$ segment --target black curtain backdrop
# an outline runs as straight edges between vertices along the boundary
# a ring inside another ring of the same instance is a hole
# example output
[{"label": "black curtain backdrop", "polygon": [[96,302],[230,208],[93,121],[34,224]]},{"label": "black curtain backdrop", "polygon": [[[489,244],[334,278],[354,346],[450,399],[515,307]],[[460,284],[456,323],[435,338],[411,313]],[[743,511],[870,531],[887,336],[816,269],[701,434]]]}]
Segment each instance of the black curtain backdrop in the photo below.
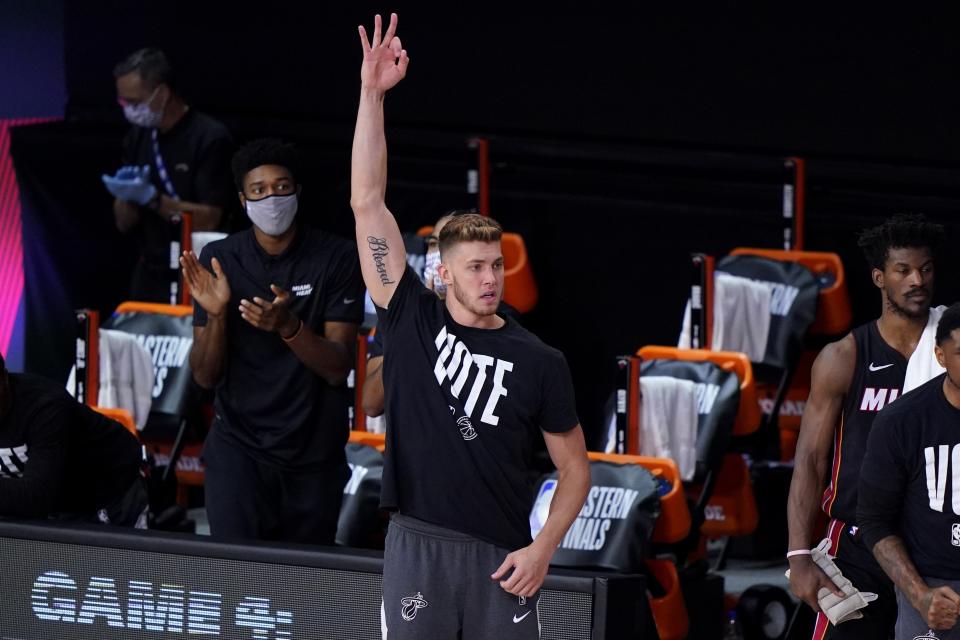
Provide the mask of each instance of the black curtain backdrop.
[{"label": "black curtain backdrop", "polygon": [[960,61],[960,43],[954,34],[955,20],[932,7],[858,10],[831,6],[828,11],[798,4],[701,6],[572,2],[532,3],[284,3],[279,5],[171,0],[132,2],[67,0],[65,14],[66,77],[71,113],[97,111],[113,105],[112,65],[131,51],[148,44],[164,47],[173,58],[184,90],[201,107],[217,112],[350,124],[355,113],[360,55],[356,24],[371,26],[373,13],[399,12],[401,37],[413,60],[407,80],[390,98],[390,118],[393,123],[495,132],[774,150],[793,153],[943,162],[960,161],[960,130],[953,125],[960,102],[952,80]]},{"label": "black curtain backdrop", "polygon": [[[879,299],[855,246],[855,232],[895,212],[919,211],[947,224],[953,241],[960,195],[960,140],[953,122],[958,104],[949,78],[960,62],[960,46],[943,17],[898,15],[843,16],[708,9],[685,13],[645,4],[628,11],[578,3],[553,3],[543,13],[521,4],[451,5],[431,2],[400,6],[401,36],[413,59],[408,79],[387,100],[390,176],[387,200],[405,230],[431,223],[448,208],[473,204],[465,194],[466,138],[476,133],[491,137],[493,213],[508,230],[524,234],[541,292],[540,302],[524,324],[566,354],[573,370],[581,418],[591,437],[599,431],[603,404],[613,386],[614,356],[646,344],[675,342],[687,288],[689,252],[724,254],[736,246],[779,246],[783,155],[808,157],[807,249],[837,251],[845,260],[857,323],[879,314]],[[147,43],[165,48],[174,60],[183,90],[194,106],[223,120],[240,142],[269,133],[297,141],[306,156],[303,210],[312,223],[350,237],[349,154],[357,96],[360,55],[356,25],[392,8],[369,3],[250,5],[147,1],[139,3],[67,1],[64,13],[69,122],[15,129],[11,142],[24,204],[28,369],[62,379],[72,360],[74,332],[71,309],[88,305],[108,313],[125,295],[134,256],[129,243],[113,229],[110,200],[98,177],[116,169],[124,126],[115,102],[111,68],[122,56]],[[939,271],[938,304],[960,299],[960,257],[949,251]]]}]

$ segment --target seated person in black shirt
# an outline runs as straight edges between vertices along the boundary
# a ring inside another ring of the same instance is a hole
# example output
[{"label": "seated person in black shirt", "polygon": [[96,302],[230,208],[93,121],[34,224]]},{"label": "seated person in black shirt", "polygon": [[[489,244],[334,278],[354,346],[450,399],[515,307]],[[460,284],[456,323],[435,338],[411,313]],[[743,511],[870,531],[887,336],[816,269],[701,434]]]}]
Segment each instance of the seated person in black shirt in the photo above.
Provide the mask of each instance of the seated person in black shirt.
[{"label": "seated person in black shirt", "polygon": [[[956,626],[960,604],[960,440],[960,306],[958,302],[944,312],[937,328],[935,350],[937,359],[946,372],[903,396],[878,414],[870,434],[861,473],[858,508],[858,518],[863,536],[881,566],[896,585],[898,608],[895,638],[906,640],[917,638],[960,638],[960,627]],[[932,630],[950,630],[943,633],[923,635]]]},{"label": "seated person in black shirt", "polygon": [[19,518],[58,518],[146,528],[147,498],[140,471],[142,456],[139,441],[120,424],[75,401],[60,385],[36,376],[8,373],[0,355],[0,516]]},{"label": "seated person in black shirt", "polygon": [[185,253],[180,261],[194,301],[194,337],[189,363],[198,385],[215,391],[215,419],[204,446],[206,506],[212,535],[225,538],[278,540],[329,545],[334,541],[343,489],[350,474],[345,455],[350,397],[345,381],[354,364],[355,341],[363,313],[364,291],[354,244],[298,222],[299,187],[296,151],[278,140],[257,140],[245,146],[233,158],[233,169],[240,198],[254,226],[204,247],[199,260],[194,253]]},{"label": "seated person in black shirt", "polygon": [[226,227],[225,211],[233,202],[229,166],[233,145],[227,129],[219,121],[190,108],[176,90],[170,64],[162,51],[148,48],[136,51],[114,68],[118,100],[131,127],[123,142],[122,167],[115,176],[102,177],[107,189],[115,196],[114,211],[117,228],[123,233],[134,233],[142,254],[133,275],[131,299],[167,303],[170,299],[170,284],[175,272],[170,265],[170,220],[181,212],[191,213],[194,231],[215,231]]}]

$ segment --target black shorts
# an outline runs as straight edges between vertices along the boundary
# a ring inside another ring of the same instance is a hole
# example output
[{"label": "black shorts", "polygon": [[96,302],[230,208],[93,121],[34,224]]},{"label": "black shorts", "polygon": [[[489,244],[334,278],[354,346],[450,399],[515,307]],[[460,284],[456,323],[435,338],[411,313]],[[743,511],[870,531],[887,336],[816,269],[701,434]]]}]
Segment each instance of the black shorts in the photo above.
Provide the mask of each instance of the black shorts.
[{"label": "black shorts", "polygon": [[872,639],[883,640],[893,637],[897,616],[897,602],[893,583],[880,566],[862,539],[857,528],[836,520],[831,520],[826,532],[832,543],[830,553],[835,556],[835,563],[845,577],[860,591],[876,593],[879,598],[860,611],[864,616],[859,619],[851,620],[834,627],[823,613],[817,614],[812,640],[851,640]]},{"label": "black shorts", "polygon": [[510,551],[467,535],[396,513],[390,521],[384,554],[382,624],[384,640],[537,640],[540,634],[539,593],[529,598],[518,597],[503,590],[498,582],[490,578]]}]

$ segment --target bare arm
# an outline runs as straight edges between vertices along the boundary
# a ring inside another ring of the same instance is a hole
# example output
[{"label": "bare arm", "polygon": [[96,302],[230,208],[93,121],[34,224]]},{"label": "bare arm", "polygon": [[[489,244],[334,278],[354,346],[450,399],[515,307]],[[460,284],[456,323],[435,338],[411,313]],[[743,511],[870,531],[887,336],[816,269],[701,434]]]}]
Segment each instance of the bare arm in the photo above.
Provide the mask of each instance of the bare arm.
[{"label": "bare arm", "polygon": [[227,342],[226,335],[226,322],[223,316],[208,316],[207,325],[194,327],[194,338],[189,358],[189,362],[194,380],[201,387],[207,389],[214,389],[222,376],[225,363]]},{"label": "bare arm", "polygon": [[384,203],[387,177],[387,151],[384,124],[383,102],[386,92],[404,78],[409,60],[398,39],[394,36],[397,22],[396,14],[392,14],[389,26],[381,41],[381,18],[376,15],[373,39],[368,42],[364,27],[359,27],[364,56],[361,71],[361,91],[352,154],[351,177],[351,206],[355,214],[357,243],[364,281],[374,303],[386,309],[406,266],[405,251],[397,222]]},{"label": "bare arm", "polygon": [[355,347],[358,328],[357,323],[339,322],[325,322],[323,335],[317,335],[309,327],[304,325],[300,333],[286,343],[298,358],[313,372],[332,386],[340,385],[345,381],[353,367]]},{"label": "bare arm", "polygon": [[139,220],[139,208],[137,204],[126,201],[119,198],[114,198],[113,209],[117,229],[122,233],[127,233]]},{"label": "bare arm", "polygon": [[[167,221],[175,214],[181,212],[190,212],[193,217],[193,228],[198,231],[212,231],[218,228],[222,215],[222,208],[214,205],[175,200],[165,195],[161,195],[158,208],[155,213]],[[135,203],[115,198],[113,208],[117,228],[122,233],[127,233],[140,219],[140,206]]]},{"label": "bare arm", "polygon": [[[580,512],[590,487],[590,472],[582,428],[578,425],[571,430],[560,433],[543,433],[549,454],[558,472],[558,483],[551,503],[549,516],[543,528],[531,545],[509,554],[491,578],[497,580],[505,591],[518,596],[531,597],[539,590],[547,572],[551,558],[572,523]],[[509,578],[501,580],[512,567],[513,571]]]},{"label": "bare arm", "polygon": [[222,207],[215,205],[192,202],[181,200],[175,200],[166,195],[161,195],[158,214],[165,219],[169,219],[178,212],[188,212],[192,214],[193,229],[197,231],[213,231],[218,229],[222,215]]},{"label": "bare arm", "polygon": [[895,584],[908,598],[912,606],[917,610],[932,629],[949,629],[954,627],[957,621],[960,596],[948,586],[930,588],[920,576],[906,550],[900,537],[892,535],[882,539],[874,545],[873,552],[879,564]]},{"label": "bare arm", "polygon": [[367,416],[374,417],[382,415],[384,411],[384,390],[382,374],[383,356],[376,356],[370,358],[367,363],[367,376],[364,382],[362,393],[362,407],[364,412]]},{"label": "bare arm", "polygon": [[590,471],[582,428],[578,425],[573,429],[560,433],[543,433],[544,438],[550,457],[558,472],[558,483],[550,507],[549,517],[537,538],[538,541],[542,540],[552,554],[560,543],[583,506],[590,487]]},{"label": "bare arm", "polygon": [[[809,549],[813,546],[814,526],[818,518],[821,497],[829,474],[833,441],[842,410],[844,398],[851,382],[856,358],[856,348],[852,333],[840,341],[826,346],[814,362],[811,375],[811,390],[802,418],[788,503],[789,550]],[[836,586],[813,562],[809,555],[790,557],[790,574],[791,591],[815,610],[819,610],[817,592],[823,587],[836,591]]]}]

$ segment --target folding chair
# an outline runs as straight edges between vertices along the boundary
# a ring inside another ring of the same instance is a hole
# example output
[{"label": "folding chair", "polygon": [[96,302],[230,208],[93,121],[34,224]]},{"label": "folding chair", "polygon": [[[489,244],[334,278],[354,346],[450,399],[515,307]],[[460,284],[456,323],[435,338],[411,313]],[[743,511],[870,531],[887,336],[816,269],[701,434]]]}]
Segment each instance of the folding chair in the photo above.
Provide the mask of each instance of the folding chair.
[{"label": "folding chair", "polygon": [[[676,462],[668,459],[631,455],[588,452],[591,463],[611,463],[615,465],[637,465],[649,471],[660,487],[660,511],[655,521],[650,541],[657,546],[670,546],[685,540],[690,534],[691,518]],[[689,627],[689,619],[682,591],[680,579],[675,561],[650,557],[643,559],[642,566],[633,567],[633,571],[647,575],[649,588],[648,599],[659,636],[663,640],[677,640],[686,637]]]},{"label": "folding chair", "polygon": [[[819,290],[816,318],[809,328],[809,335],[820,338],[834,338],[849,331],[852,321],[852,313],[843,263],[837,254],[826,252],[776,250],[751,248],[736,248],[730,255],[750,255],[799,264],[809,269],[816,279]],[[760,400],[765,414],[771,415],[776,409],[780,436],[781,460],[786,461],[793,459],[801,418],[810,387],[810,369],[819,349],[809,348],[802,351],[796,364],[794,376],[778,406],[776,400],[777,390],[768,385],[761,389]]]},{"label": "folding chair", "polygon": [[627,452],[638,452],[640,444],[640,378],[645,375],[668,376],[702,385],[698,414],[695,475],[685,486],[693,521],[690,537],[671,549],[682,568],[689,561],[705,555],[705,539],[710,538],[750,534],[757,526],[757,512],[749,476],[742,456],[728,451],[732,436],[746,436],[756,431],[761,421],[752,366],[748,358],[742,353],[645,345],[636,355],[618,358],[620,374],[616,394],[624,400],[616,417],[619,442],[625,442]]},{"label": "folding chair", "polygon": [[169,305],[135,302],[125,302],[120,304],[103,326],[133,334],[152,352],[155,368],[155,380],[153,404],[147,424],[140,436],[159,466],[164,466],[163,482],[172,481],[171,473],[175,472],[178,485],[176,502],[186,506],[186,486],[203,486],[204,480],[203,466],[200,455],[204,433],[213,415],[208,406],[204,416],[189,366],[189,354],[193,343],[192,307],[185,305]]}]

